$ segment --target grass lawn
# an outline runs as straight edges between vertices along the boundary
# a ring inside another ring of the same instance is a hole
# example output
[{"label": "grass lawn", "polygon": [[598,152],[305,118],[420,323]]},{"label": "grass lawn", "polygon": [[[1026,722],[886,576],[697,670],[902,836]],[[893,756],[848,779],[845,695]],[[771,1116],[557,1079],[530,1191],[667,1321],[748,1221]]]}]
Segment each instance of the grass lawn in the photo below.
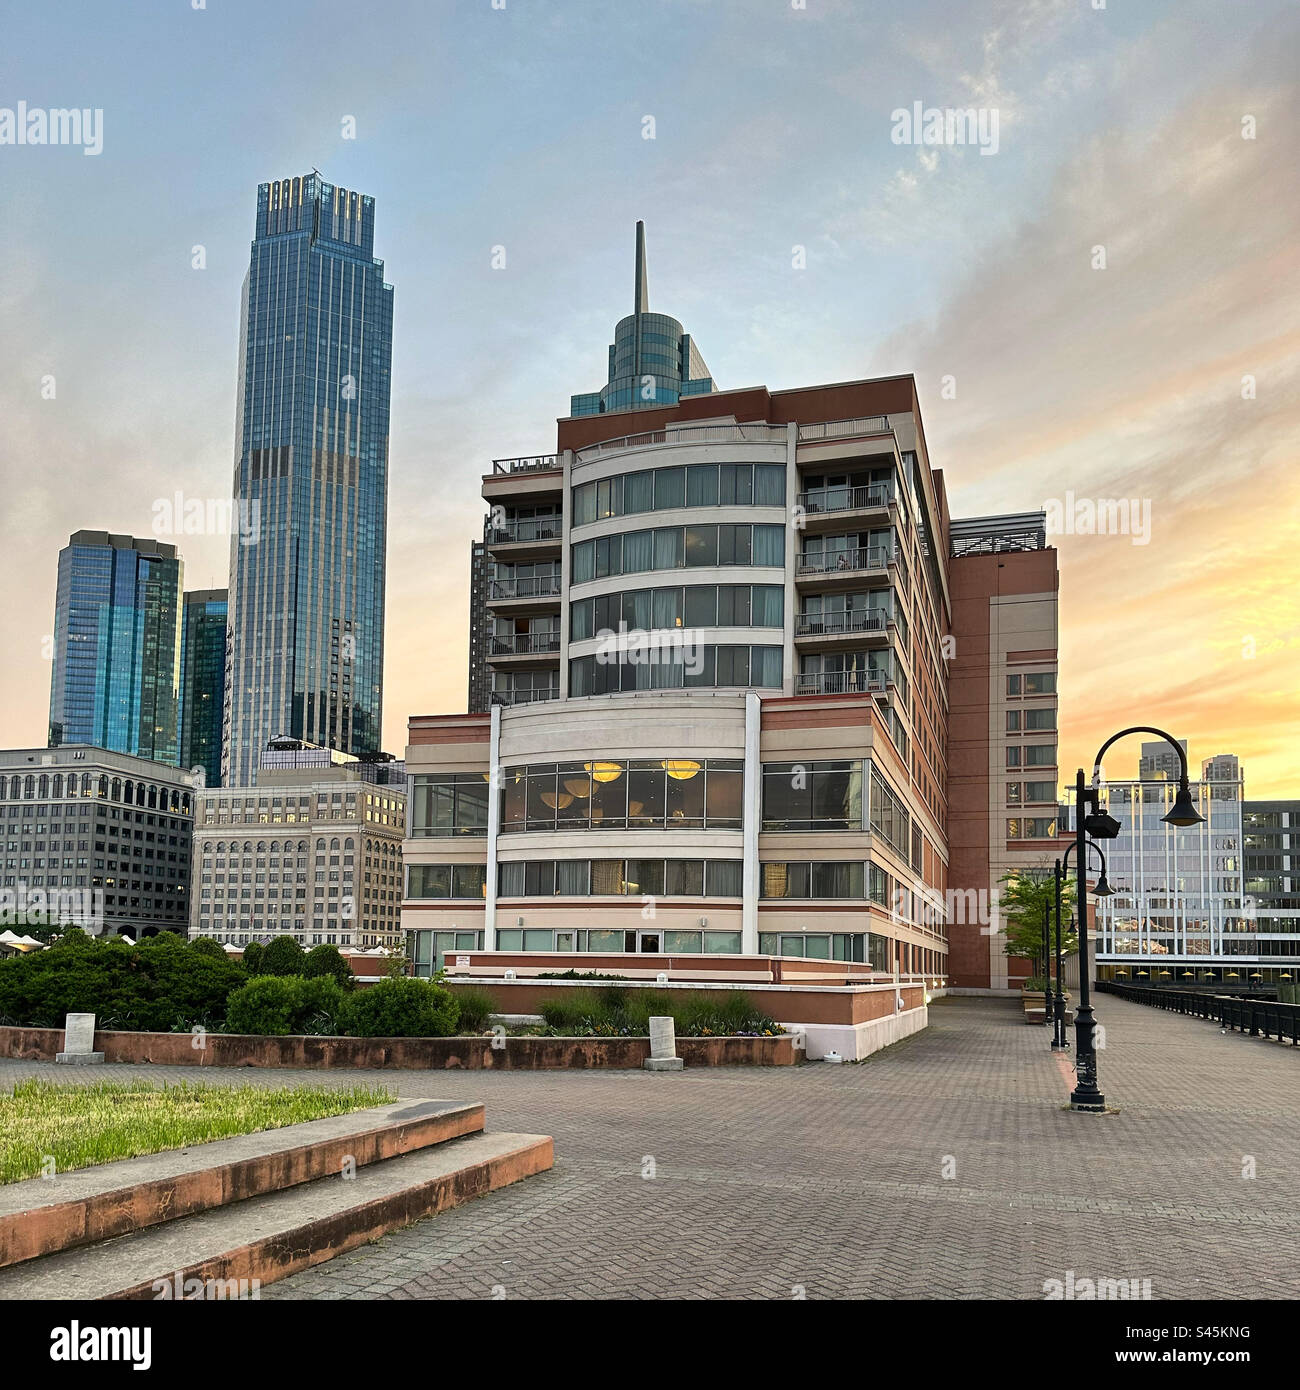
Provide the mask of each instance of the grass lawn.
[{"label": "grass lawn", "polygon": [[12,1095],[0,1094],[0,1185],[48,1173],[51,1158],[56,1173],[364,1109],[397,1099],[387,1088],[355,1086],[329,1088],[304,1085],[280,1088],[182,1083],[156,1086],[147,1082],[56,1083],[34,1080],[15,1085]]}]

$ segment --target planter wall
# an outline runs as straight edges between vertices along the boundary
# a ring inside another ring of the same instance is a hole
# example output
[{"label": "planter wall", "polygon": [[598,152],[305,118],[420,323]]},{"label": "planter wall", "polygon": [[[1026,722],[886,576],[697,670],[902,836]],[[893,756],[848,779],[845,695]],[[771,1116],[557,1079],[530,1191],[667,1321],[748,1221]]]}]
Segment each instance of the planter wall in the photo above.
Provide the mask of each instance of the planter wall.
[{"label": "planter wall", "polygon": [[[197,1040],[190,1034],[96,1031],[95,1048],[105,1054],[105,1063],[148,1063],[178,1066],[351,1069],[475,1069],[640,1068],[650,1054],[649,1038],[513,1037],[495,1040],[505,1045],[493,1047],[493,1037],[425,1038],[276,1037],[209,1033]],[[687,1066],[790,1065],[797,1060],[792,1036],[770,1037],[677,1038],[677,1052]],[[0,1026],[0,1058],[51,1061],[63,1047],[63,1030]]]}]

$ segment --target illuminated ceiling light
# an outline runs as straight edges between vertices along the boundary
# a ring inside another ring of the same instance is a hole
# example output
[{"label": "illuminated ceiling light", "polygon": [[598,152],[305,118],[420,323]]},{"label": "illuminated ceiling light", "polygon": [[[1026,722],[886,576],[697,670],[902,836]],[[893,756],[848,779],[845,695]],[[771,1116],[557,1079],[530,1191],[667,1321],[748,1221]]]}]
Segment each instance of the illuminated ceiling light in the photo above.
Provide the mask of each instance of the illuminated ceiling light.
[{"label": "illuminated ceiling light", "polygon": [[691,760],[663,760],[662,766],[670,778],[677,780],[689,780],[700,772],[702,766],[699,762]]},{"label": "illuminated ceiling light", "polygon": [[590,784],[587,778],[574,778],[565,779],[564,786],[572,796],[585,799],[591,795]]},{"label": "illuminated ceiling light", "polygon": [[589,762],[584,764],[584,769],[597,781],[603,783],[609,783],[618,779],[623,774],[623,767],[618,762]]},{"label": "illuminated ceiling light", "polygon": [[541,794],[542,802],[553,810],[566,808],[573,803],[574,797],[566,792],[552,792],[548,791]]}]

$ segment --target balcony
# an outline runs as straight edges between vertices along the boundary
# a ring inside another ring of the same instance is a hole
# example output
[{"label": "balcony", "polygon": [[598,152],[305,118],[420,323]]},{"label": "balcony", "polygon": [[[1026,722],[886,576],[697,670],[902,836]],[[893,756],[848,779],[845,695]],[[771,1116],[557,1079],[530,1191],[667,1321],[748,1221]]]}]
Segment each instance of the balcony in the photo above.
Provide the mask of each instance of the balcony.
[{"label": "balcony", "polygon": [[815,488],[799,492],[796,499],[802,510],[802,519],[805,530],[815,532],[831,529],[847,520],[859,518],[884,520],[897,501],[892,484],[883,482],[861,486],[834,486]]},{"label": "balcony", "polygon": [[502,635],[493,635],[489,638],[487,659],[496,669],[514,669],[547,665],[546,658],[554,658],[560,650],[560,637],[558,632],[537,632]]},{"label": "balcony", "polygon": [[842,672],[801,673],[795,677],[795,694],[801,696],[856,694],[870,694],[887,703],[889,678],[885,670],[859,670]]},{"label": "balcony", "polygon": [[497,578],[489,581],[487,599],[489,606],[502,607],[508,612],[521,613],[531,610],[538,611],[553,611],[558,603],[561,590],[561,581],[558,575],[515,578]]},{"label": "balcony", "polygon": [[894,550],[886,545],[834,551],[799,555],[795,573],[801,588],[824,590],[842,589],[862,580],[864,576],[886,577],[887,568],[897,560]]},{"label": "balcony", "polygon": [[548,455],[498,459],[493,459],[493,474],[511,474],[526,472],[548,471],[560,468],[559,456],[553,454]]},{"label": "balcony", "polygon": [[892,431],[888,415],[868,417],[858,417],[835,421],[801,424],[798,429],[798,440],[800,444],[811,442],[823,442],[885,434]]},{"label": "balcony", "polygon": [[600,442],[578,450],[576,457],[579,464],[590,463],[613,454],[652,447],[694,444],[719,444],[748,443],[784,445],[787,435],[786,426],[772,426],[764,424],[716,424],[707,425],[667,427]]},{"label": "balcony", "polygon": [[543,701],[555,700],[559,698],[559,686],[555,685],[550,687],[502,691],[496,690],[491,692],[491,702],[506,707]]},{"label": "balcony", "polygon": [[873,609],[860,611],[797,615],[795,621],[795,638],[801,650],[832,650],[849,645],[850,639],[865,639],[875,646],[885,646],[889,640],[893,617],[884,610]]},{"label": "balcony", "polygon": [[528,555],[554,555],[559,553],[563,532],[563,518],[559,515],[511,520],[488,528],[485,537],[487,546],[496,553],[521,559]]}]

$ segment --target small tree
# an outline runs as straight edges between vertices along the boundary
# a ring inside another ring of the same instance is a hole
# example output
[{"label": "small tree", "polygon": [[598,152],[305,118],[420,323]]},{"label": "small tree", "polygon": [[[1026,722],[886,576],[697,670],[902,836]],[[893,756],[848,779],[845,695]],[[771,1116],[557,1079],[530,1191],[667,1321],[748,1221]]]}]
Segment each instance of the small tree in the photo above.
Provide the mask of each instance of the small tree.
[{"label": "small tree", "polygon": [[210,937],[200,936],[189,942],[190,949],[196,953],[206,955],[216,959],[227,959],[227,954],[219,943]]},{"label": "small tree", "polygon": [[[1051,973],[1051,960],[1055,951],[1055,883],[1051,871],[1020,870],[1007,873],[1001,879],[1000,908],[1003,920],[1004,954],[1042,962],[1045,976]],[[1067,879],[1062,886],[1062,923],[1061,946],[1064,955],[1078,948],[1077,932],[1067,925],[1074,898],[1073,884]],[[1043,934],[1045,914],[1053,913],[1050,919],[1049,960],[1043,961]]]},{"label": "small tree", "polygon": [[261,973],[260,966],[265,947],[263,943],[253,940],[243,947],[242,954],[242,962],[251,976],[255,976]]},{"label": "small tree", "polygon": [[342,987],[351,987],[354,982],[354,977],[348,964],[335,945],[324,943],[316,946],[306,953],[303,961],[301,973],[308,978],[325,977],[331,978]]},{"label": "small tree", "polygon": [[259,965],[259,973],[264,975],[283,976],[302,976],[304,969],[305,954],[295,938],[289,935],[281,935],[274,938],[264,949]]}]

